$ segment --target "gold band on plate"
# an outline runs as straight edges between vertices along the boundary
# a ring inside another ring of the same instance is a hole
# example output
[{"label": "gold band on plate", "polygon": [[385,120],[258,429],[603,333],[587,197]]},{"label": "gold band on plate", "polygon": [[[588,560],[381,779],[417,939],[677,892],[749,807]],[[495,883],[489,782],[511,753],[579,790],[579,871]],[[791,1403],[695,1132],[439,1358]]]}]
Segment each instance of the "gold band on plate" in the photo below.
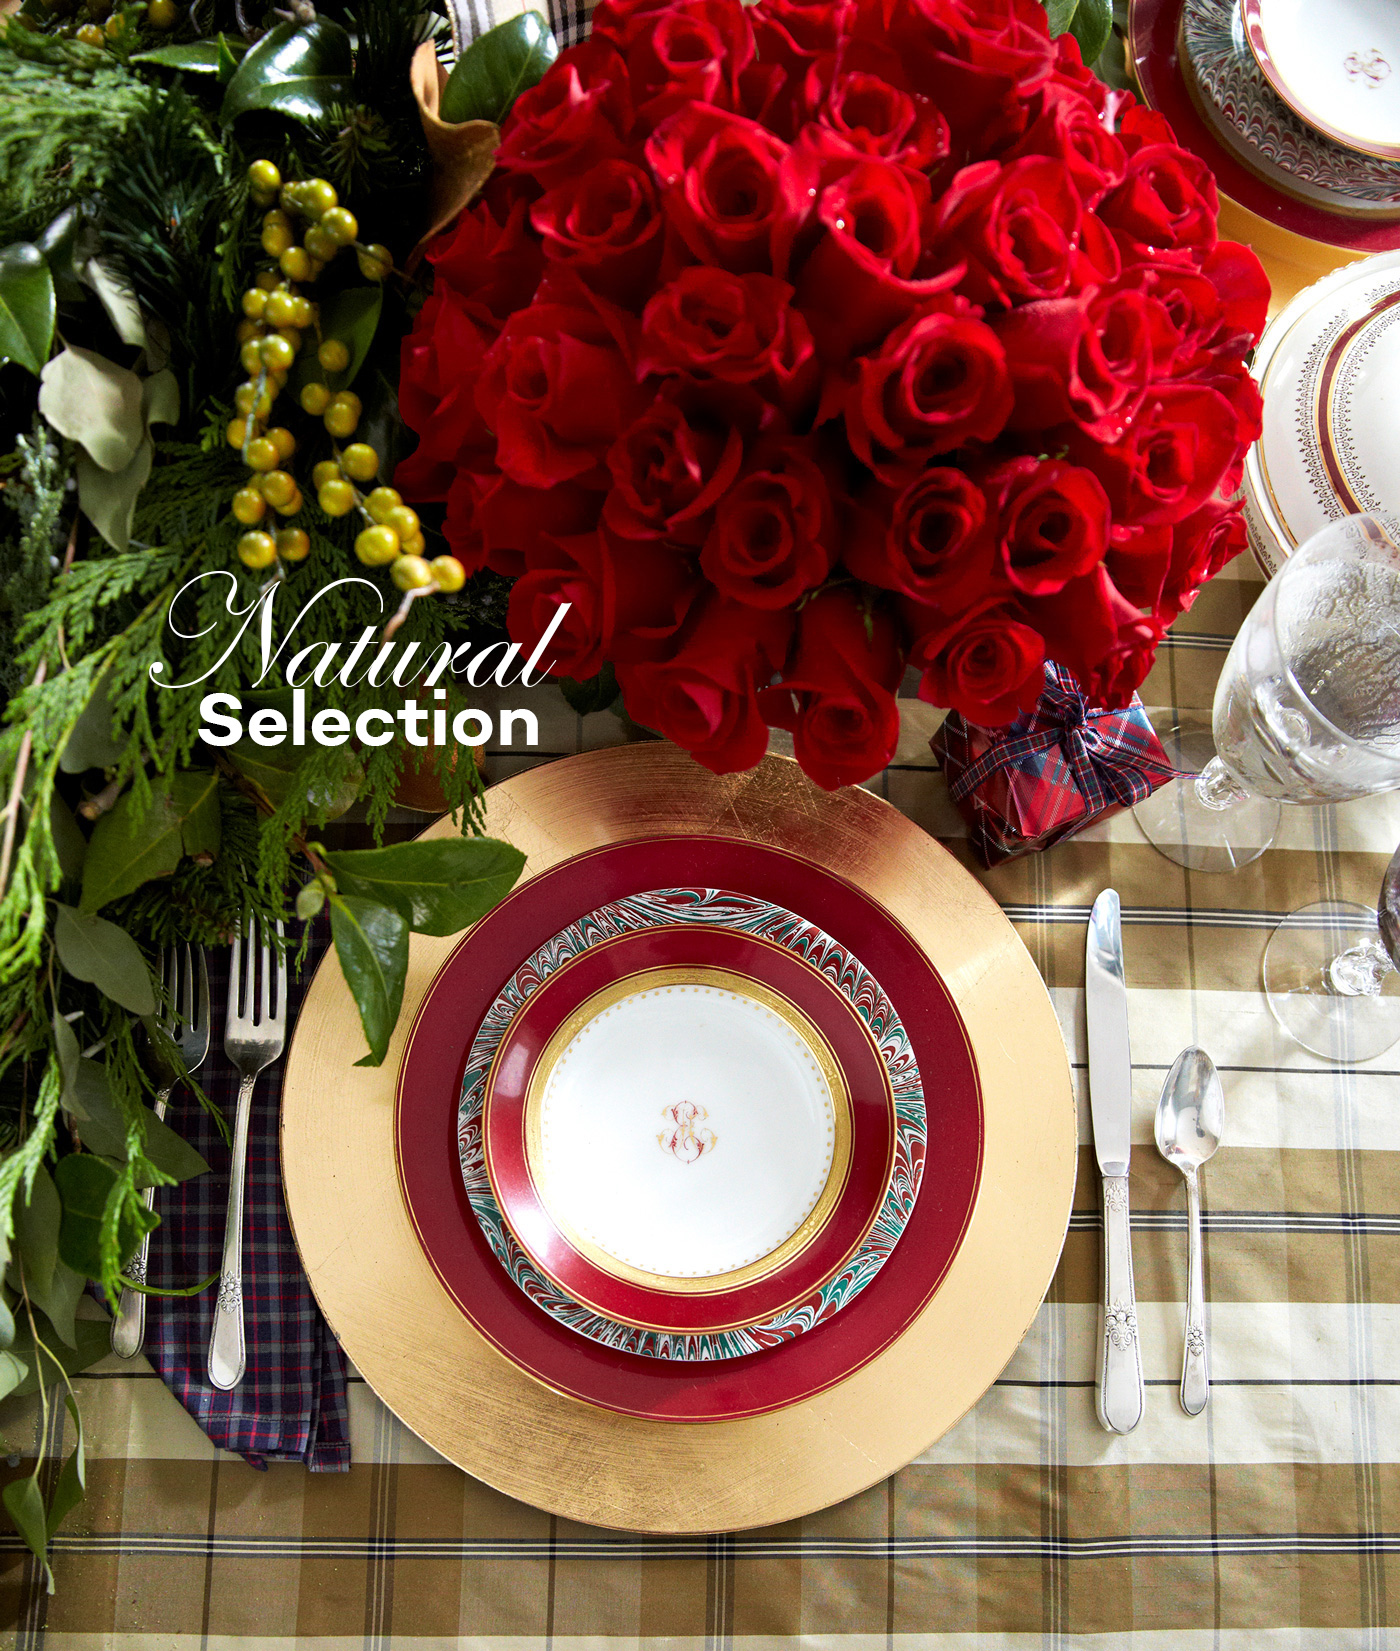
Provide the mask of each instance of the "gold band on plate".
[{"label": "gold band on plate", "polygon": [[[791,760],[770,756],[749,772],[716,777],[669,743],[652,742],[608,748],[533,768],[487,791],[484,828],[527,853],[526,878],[576,856],[640,838],[700,836],[761,844],[796,866],[813,863],[846,883],[855,898],[903,929],[927,959],[929,976],[884,983],[903,996],[948,986],[974,1051],[983,1103],[983,1165],[979,1189],[960,1247],[928,1305],[895,1341],[840,1384],[772,1413],[694,1426],[617,1414],[553,1391],[497,1350],[457,1307],[421,1248],[396,1174],[395,1101],[401,1064],[421,1004],[463,937],[412,936],[402,1013],[383,1067],[356,1067],[364,1046],[355,1005],[332,950],[312,981],[288,1052],[282,1098],[282,1167],[292,1231],[316,1298],[344,1349],[377,1395],[434,1450],[503,1493],[594,1526],[677,1534],[731,1530],[800,1518],[885,1480],[949,1429],[995,1381],[1033,1321],[1057,1264],[1070,1213],[1078,1161],[1076,1111],[1068,1061],[1052,1002],[1032,958],[993,898],[923,829],[862,787],[822,793]],[[446,838],[460,829],[444,818],[425,835]],[[592,905],[581,885],[579,911]]]},{"label": "gold band on plate", "polygon": [[[755,1283],[788,1265],[816,1239],[833,1215],[849,1177],[852,1151],[852,1113],[849,1086],[832,1050],[816,1026],[787,998],[762,983],[734,971],[712,966],[648,968],[599,990],[569,1015],[551,1035],[534,1067],[527,1090],[523,1120],[525,1156],[531,1181],[543,1207],[574,1249],[602,1272],[656,1291],[684,1295],[712,1294]],[[638,1268],[608,1253],[565,1221],[551,1202],[544,1166],[541,1113],[544,1093],[563,1052],[584,1027],[611,1006],[638,992],[674,985],[706,985],[754,1000],[782,1019],[809,1050],[832,1097],[835,1136],[830,1168],[816,1202],[797,1228],[769,1253],[741,1267],[710,1275],[683,1278]],[[492,1178],[492,1190],[501,1204],[500,1192]]]}]

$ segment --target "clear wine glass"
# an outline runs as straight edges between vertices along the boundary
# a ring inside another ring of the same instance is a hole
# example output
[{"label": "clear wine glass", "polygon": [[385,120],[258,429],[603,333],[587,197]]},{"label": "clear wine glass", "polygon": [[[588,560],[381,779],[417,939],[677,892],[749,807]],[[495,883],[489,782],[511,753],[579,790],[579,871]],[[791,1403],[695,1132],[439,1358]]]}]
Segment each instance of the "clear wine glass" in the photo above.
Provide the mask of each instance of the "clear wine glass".
[{"label": "clear wine glass", "polygon": [[1399,848],[1385,871],[1377,909],[1340,901],[1319,902],[1291,913],[1274,931],[1264,955],[1264,980],[1270,1008],[1287,1033],[1309,1050],[1332,1060],[1373,1059],[1400,1040],[1400,863]]},{"label": "clear wine glass", "polygon": [[1167,857],[1195,871],[1231,871],[1259,857],[1274,839],[1281,803],[1321,805],[1400,788],[1400,546],[1394,529],[1375,515],[1356,515],[1331,524],[1293,552],[1262,593],[1234,640],[1217,685],[1212,718],[1215,753],[1198,771],[1177,757],[1184,774],[1137,805],[1134,813],[1147,838]]}]

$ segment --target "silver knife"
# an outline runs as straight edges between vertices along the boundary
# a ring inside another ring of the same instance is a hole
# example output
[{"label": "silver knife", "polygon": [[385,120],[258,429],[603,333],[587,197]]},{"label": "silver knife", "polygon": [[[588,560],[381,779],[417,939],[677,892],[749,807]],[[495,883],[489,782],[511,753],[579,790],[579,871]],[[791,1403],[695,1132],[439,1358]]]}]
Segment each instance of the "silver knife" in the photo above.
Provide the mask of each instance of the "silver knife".
[{"label": "silver knife", "polygon": [[1144,1404],[1144,1387],[1139,1347],[1129,1219],[1129,1164],[1131,1149],[1131,1062],[1121,934],[1120,900],[1116,891],[1108,888],[1096,898],[1089,923],[1086,953],[1086,1004],[1091,1110],[1095,1150],[1102,1178],[1104,1246],[1103,1301],[1096,1393],[1099,1420],[1106,1430],[1126,1435],[1140,1423]]}]

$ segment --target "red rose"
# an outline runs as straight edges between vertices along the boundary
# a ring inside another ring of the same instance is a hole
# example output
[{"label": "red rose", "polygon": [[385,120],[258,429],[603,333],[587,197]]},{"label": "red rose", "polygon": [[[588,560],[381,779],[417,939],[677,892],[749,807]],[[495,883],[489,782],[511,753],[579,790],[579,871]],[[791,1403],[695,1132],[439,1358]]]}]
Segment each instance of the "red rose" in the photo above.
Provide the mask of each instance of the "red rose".
[{"label": "red rose", "polygon": [[1118,591],[1102,563],[1083,576],[1073,580],[1051,595],[1022,601],[1022,617],[1037,630],[1044,641],[1046,656],[1065,666],[1085,688],[1117,647],[1120,627],[1137,617],[1136,609]]},{"label": "red rose", "polygon": [[557,536],[567,537],[594,530],[599,520],[600,496],[573,483],[561,483],[546,491],[518,485],[492,467],[487,473],[460,469],[449,493],[443,531],[451,550],[471,573],[485,566],[507,577],[516,578],[526,570],[528,557]]},{"label": "red rose", "polygon": [[612,623],[607,655],[617,665],[664,658],[673,651],[676,636],[705,588],[692,556],[669,546],[607,538],[609,562],[614,585]]},{"label": "red rose", "polygon": [[[1032,708],[1042,693],[1045,650],[1040,634],[1022,621],[1017,608],[992,597],[951,621],[940,614],[922,616],[914,609],[909,616],[916,635],[909,661],[923,672],[918,692],[922,700],[957,711],[977,726],[1004,726]],[[933,627],[919,630],[919,618],[933,618]]]},{"label": "red rose", "polygon": [[[1127,263],[1161,263],[1164,254],[1180,253],[1199,260],[1215,247],[1218,199],[1214,177],[1203,161],[1169,141],[1144,143],[1129,156],[1122,183],[1098,206],[1099,217],[1114,233]],[[1129,121],[1124,121],[1125,134],[1134,129]]]},{"label": "red rose", "polygon": [[738,409],[735,398],[680,384],[660,396],[616,441],[606,456],[612,484],[604,509],[605,518],[615,534],[634,539],[665,537],[696,547],[705,539],[716,502],[732,484],[742,461],[745,427],[752,429],[760,416],[752,408]]},{"label": "red rose", "polygon": [[894,617],[881,606],[871,611],[852,590],[838,587],[820,593],[802,608],[794,653],[781,683],[760,691],[759,704],[771,724],[793,731],[795,753],[805,772],[824,790],[862,782],[890,763],[898,743],[900,722],[894,691],[902,677],[903,663]]},{"label": "red rose", "polygon": [[[503,187],[496,187],[495,177],[484,193],[458,220],[456,228],[440,238],[427,256],[435,272],[435,292],[445,283],[502,319],[530,302],[543,271],[543,259],[538,239],[529,232],[527,200]],[[507,175],[497,174],[503,186],[510,182]]]},{"label": "red rose", "polygon": [[871,507],[852,511],[842,556],[847,569],[861,581],[897,592],[921,604],[955,614],[1004,578],[987,523],[987,500],[981,488],[962,470],[934,467],[926,469],[896,497],[875,495],[867,501]]},{"label": "red rose", "polygon": [[1192,513],[1214,494],[1229,469],[1242,455],[1239,416],[1224,395],[1209,387],[1167,384],[1153,387],[1122,440],[1102,448],[1075,434],[1070,441],[1071,455],[1094,470],[1106,490],[1116,520],[1129,525],[1147,526],[1174,522]]},{"label": "red rose", "polygon": [[798,446],[790,443],[759,448],[745,474],[727,489],[717,503],[712,527],[701,554],[701,568],[723,596],[761,609],[784,609],[824,580],[835,560],[836,540],[832,506],[823,472]]},{"label": "red rose", "polygon": [[543,239],[546,258],[567,264],[589,285],[617,303],[631,308],[653,285],[662,250],[662,221],[655,187],[648,172],[629,161],[610,158],[546,193],[531,209],[530,222]]},{"label": "red rose", "polygon": [[834,50],[845,35],[855,7],[850,0],[761,0],[750,9],[755,29],[763,32],[765,48],[760,55],[765,57],[781,55],[767,49],[774,35],[779,34],[799,53],[808,58]]},{"label": "red rose", "polygon": [[668,117],[646,143],[646,158],[663,192],[664,209],[682,240],[697,260],[741,273],[772,269],[774,241],[790,235],[789,209],[780,180],[780,168],[788,146],[755,122],[708,105],[690,104]]},{"label": "red rose", "polygon": [[653,728],[691,753],[716,774],[751,767],[766,753],[769,732],[757,705],[756,690],[784,663],[794,622],[789,612],[767,612],[724,601],[717,593],[701,600],[692,610],[678,648],[669,660],[624,664],[617,672],[628,714],[642,726]]},{"label": "red rose", "polygon": [[1092,472],[1056,459],[1042,461],[1025,456],[1003,465],[984,480],[988,498],[998,512],[996,532],[1004,570],[1010,583],[1027,596],[1044,596],[1061,589],[1072,579],[1082,576],[1103,559],[1109,541],[1110,507],[1102,486]]},{"label": "red rose", "polygon": [[1060,84],[1050,84],[1042,91],[1039,117],[1002,159],[1007,161],[1037,154],[1063,162],[1086,205],[1093,206],[1122,178],[1127,156],[1123,146],[1105,126],[1094,103],[1076,89]]},{"label": "red rose", "polygon": [[1164,576],[1157,616],[1169,623],[1192,605],[1200,587],[1247,547],[1249,538],[1239,501],[1212,500],[1191,516],[1177,525],[1172,532],[1169,561]]},{"label": "red rose", "polygon": [[526,557],[527,571],[516,580],[510,592],[507,621],[510,637],[529,653],[553,622],[561,603],[570,605],[550,644],[548,666],[552,673],[585,680],[597,674],[607,657],[604,649],[612,628],[610,580],[605,565],[604,543],[597,531],[554,539],[532,550]]},{"label": "red rose", "polygon": [[935,258],[942,267],[965,266],[959,289],[975,302],[1007,307],[1019,302],[1051,298],[1114,278],[1119,266],[1111,240],[1094,214],[1085,211],[1069,170],[1060,160],[1031,156],[1007,164],[989,160],[962,169],[937,204],[932,227]]},{"label": "red rose", "polygon": [[1123,622],[1113,645],[1096,670],[1080,682],[1086,695],[1091,702],[1113,710],[1125,709],[1151,669],[1156,651],[1167,627],[1154,616],[1144,616],[1134,613]]},{"label": "red rose", "polygon": [[632,93],[643,119],[653,125],[682,104],[692,100],[733,108],[740,76],[754,56],[754,40],[741,0],[676,0],[657,15],[651,27],[633,38],[626,51]]},{"label": "red rose", "polygon": [[399,406],[405,426],[419,434],[419,448],[395,467],[395,485],[404,496],[417,502],[445,499],[454,479],[459,458],[468,448],[489,447],[490,435],[478,412],[473,396],[479,373],[499,330],[499,322],[486,308],[466,301],[444,282],[429,298],[402,344]]},{"label": "red rose", "polygon": [[544,190],[565,182],[601,161],[622,156],[634,119],[625,66],[614,47],[597,31],[586,43],[566,49],[539,83],[516,98],[502,129],[502,141],[496,157],[498,167],[528,173]]},{"label": "red rose", "polygon": [[1117,524],[1112,531],[1110,547],[1103,564],[1115,587],[1133,607],[1155,609],[1161,599],[1164,581],[1170,561],[1173,533],[1170,527],[1162,524],[1146,527]]},{"label": "red rose", "polygon": [[856,151],[896,163],[919,175],[950,152],[947,121],[925,96],[909,88],[901,64],[893,52],[854,41],[838,59],[835,53],[824,55],[808,70],[803,99],[821,126]]},{"label": "red rose", "polygon": [[[1257,255],[1248,247],[1232,242],[1217,242],[1201,266],[1201,273],[1215,288],[1220,299],[1222,320],[1231,333],[1256,344],[1264,329],[1271,295],[1269,280]],[[1236,349],[1231,339],[1231,353],[1244,353],[1242,348]]]},{"label": "red rose", "polygon": [[1005,353],[991,328],[967,315],[932,313],[917,316],[891,334],[877,353],[860,361],[856,381],[845,401],[844,416],[850,443],[856,455],[890,485],[900,486],[917,475],[934,456],[952,451],[972,440],[991,440],[1004,428],[1013,400]]},{"label": "red rose", "polygon": [[562,272],[547,279],[534,303],[510,317],[487,357],[475,391],[477,408],[497,437],[497,463],[508,476],[526,486],[545,487],[576,478],[602,479],[600,462],[611,443],[645,405],[647,394],[637,383],[633,364],[636,323],[631,317]]},{"label": "red rose", "polygon": [[736,275],[704,265],[685,269],[649,301],[642,317],[642,348],[637,370],[646,373],[680,372],[698,377],[751,385],[793,415],[814,393],[819,373],[810,332],[801,312],[791,305],[792,288],[770,276],[759,274]]}]

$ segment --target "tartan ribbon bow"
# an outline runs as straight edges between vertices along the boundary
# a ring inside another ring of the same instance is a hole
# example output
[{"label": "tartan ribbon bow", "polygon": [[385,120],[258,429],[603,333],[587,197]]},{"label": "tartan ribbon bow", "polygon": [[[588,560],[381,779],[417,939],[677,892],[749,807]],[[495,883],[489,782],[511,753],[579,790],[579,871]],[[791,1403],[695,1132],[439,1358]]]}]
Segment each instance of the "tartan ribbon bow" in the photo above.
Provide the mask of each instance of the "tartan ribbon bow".
[{"label": "tartan ribbon bow", "polygon": [[962,801],[999,770],[1018,766],[1027,759],[1059,746],[1090,815],[1104,810],[1111,801],[1127,808],[1141,798],[1140,762],[1152,758],[1141,728],[1117,712],[1091,708],[1072,677],[1058,666],[1047,666],[1044,689],[1037,705],[950,782],[949,791],[954,802]]}]

